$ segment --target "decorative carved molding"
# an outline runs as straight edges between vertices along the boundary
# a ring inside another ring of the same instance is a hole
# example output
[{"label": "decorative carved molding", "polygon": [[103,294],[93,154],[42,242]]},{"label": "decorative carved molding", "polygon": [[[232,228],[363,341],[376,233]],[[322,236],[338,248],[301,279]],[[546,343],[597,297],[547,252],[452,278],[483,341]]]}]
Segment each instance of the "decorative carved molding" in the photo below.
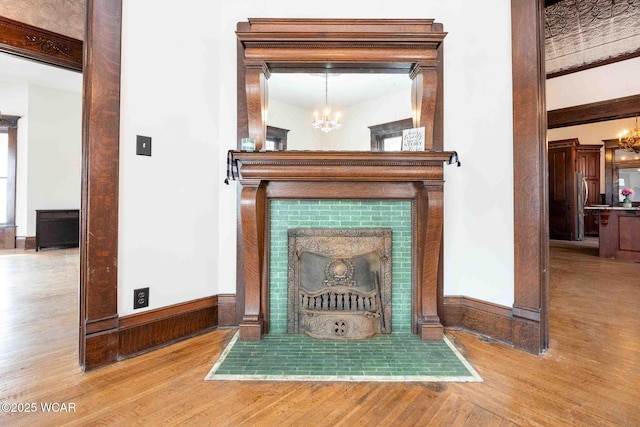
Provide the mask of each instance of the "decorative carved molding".
[{"label": "decorative carved molding", "polygon": [[0,16],[22,22],[29,25],[73,38],[82,40],[84,36],[85,0],[2,0],[0,3]]},{"label": "decorative carved molding", "polygon": [[6,18],[0,16],[0,51],[13,54],[75,71],[82,71],[83,65],[83,42],[69,37]]},{"label": "decorative carved molding", "polygon": [[572,139],[557,140],[553,141],[549,141],[548,145],[549,145],[548,149],[570,148],[576,147],[580,146],[579,140],[576,138],[570,138]]}]

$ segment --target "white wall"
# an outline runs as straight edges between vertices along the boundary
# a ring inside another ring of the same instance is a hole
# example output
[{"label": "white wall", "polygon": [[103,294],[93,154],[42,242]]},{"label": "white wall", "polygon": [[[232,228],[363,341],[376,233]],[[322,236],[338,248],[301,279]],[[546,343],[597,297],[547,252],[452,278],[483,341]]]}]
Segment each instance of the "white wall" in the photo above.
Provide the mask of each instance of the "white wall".
[{"label": "white wall", "polygon": [[35,209],[80,209],[81,161],[81,118],[82,98],[79,84],[81,80],[77,80],[78,86],[76,91],[40,87],[22,82],[8,81],[0,82],[0,98],[2,102],[3,114],[21,116],[18,122],[16,201],[16,236],[35,236]]},{"label": "white wall", "polygon": [[312,113],[305,109],[298,107],[276,100],[270,99],[269,103],[267,123],[271,126],[279,127],[285,129],[289,129],[287,136],[287,146],[289,150],[313,150],[323,146],[322,139],[325,133],[312,128],[311,124],[312,120]]},{"label": "white wall", "polygon": [[82,98],[79,92],[73,92],[35,86],[29,86],[28,110],[29,124],[28,130],[27,213],[27,236],[35,236],[35,210],[40,209],[80,209],[82,153]]},{"label": "white wall", "polygon": [[[175,1],[125,0],[123,6],[120,153],[118,308],[120,316],[133,313],[133,289],[150,286],[150,309],[207,296],[235,288],[231,278],[225,278],[226,283],[220,285],[220,270],[235,272],[235,238],[231,238],[235,228],[235,186],[223,186],[226,149],[235,144],[235,135],[221,136],[220,127],[235,129],[235,117],[220,121],[220,90],[235,89],[235,80],[222,83],[219,74],[222,68],[235,69],[235,58],[224,58],[219,51],[219,26],[220,6],[218,2],[189,0],[176,7]],[[136,156],[136,135],[152,136],[152,157]],[[219,224],[219,212],[225,212],[227,222]],[[231,194],[227,202],[218,196],[222,191]],[[223,105],[223,109],[234,110],[235,105]]]},{"label": "white wall", "polygon": [[632,59],[561,76],[546,80],[546,99],[548,111],[563,108],[640,94],[640,57]]},{"label": "white wall", "polygon": [[[445,149],[458,150],[464,167],[446,167],[445,228],[445,294],[469,296],[509,306],[513,303],[513,198],[510,21],[510,1],[498,0],[488,10],[484,4],[459,0],[436,0],[428,2],[413,0],[371,0],[364,11],[361,3],[327,0],[320,9],[292,0],[263,0],[230,1],[189,0],[179,9],[170,2],[124,0],[123,13],[122,91],[119,256],[119,315],[132,314],[132,289],[143,286],[151,286],[150,309],[219,293],[235,293],[235,237],[237,184],[223,185],[227,151],[236,145],[236,23],[251,17],[378,18],[435,18],[449,33],[445,41]],[[135,134],[153,136],[153,158],[136,157],[134,153]],[[166,31],[169,21],[173,31]]]},{"label": "white wall", "polygon": [[340,108],[344,122],[340,129],[326,133],[316,129],[311,126],[312,111],[274,100],[269,101],[268,125],[289,129],[288,138],[288,149],[293,150],[352,150],[369,151],[371,147],[369,126],[410,118],[412,114],[410,92],[385,95],[376,99],[345,107]]},{"label": "white wall", "polygon": [[371,126],[409,118],[412,116],[410,91],[406,93],[400,93],[390,94],[379,98],[374,101],[368,101],[348,107],[345,111],[343,127],[339,130],[340,136],[343,140],[348,142],[350,149],[367,151],[371,149],[371,133],[368,127]]}]

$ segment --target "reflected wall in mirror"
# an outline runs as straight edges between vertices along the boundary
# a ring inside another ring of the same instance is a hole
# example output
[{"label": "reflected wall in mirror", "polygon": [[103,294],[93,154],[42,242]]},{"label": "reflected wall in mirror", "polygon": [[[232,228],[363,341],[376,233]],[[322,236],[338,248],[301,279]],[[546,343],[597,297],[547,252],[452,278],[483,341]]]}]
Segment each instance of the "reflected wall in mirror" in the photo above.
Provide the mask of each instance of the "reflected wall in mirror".
[{"label": "reflected wall in mirror", "polygon": [[325,73],[272,73],[268,81],[269,94],[267,124],[274,127],[290,129],[287,138],[287,150],[346,150],[367,151],[371,150],[371,133],[369,127],[412,117],[411,98],[412,79],[406,74],[370,73],[340,73],[328,74],[327,101],[333,112],[341,112],[342,125],[340,129],[324,132],[312,127],[314,112],[321,113],[325,103]]},{"label": "reflected wall in mirror", "polygon": [[640,202],[640,167],[638,168],[622,168],[618,169],[618,199],[621,204],[625,197],[622,193],[622,188],[630,188],[634,193],[630,197],[632,202]]},{"label": "reflected wall in mirror", "polygon": [[618,139],[603,140],[605,141],[605,175],[606,197],[606,203],[615,206],[621,206],[624,198],[621,192],[623,188],[630,188],[635,192],[631,197],[633,206],[640,206],[640,153],[629,152],[618,148]]}]

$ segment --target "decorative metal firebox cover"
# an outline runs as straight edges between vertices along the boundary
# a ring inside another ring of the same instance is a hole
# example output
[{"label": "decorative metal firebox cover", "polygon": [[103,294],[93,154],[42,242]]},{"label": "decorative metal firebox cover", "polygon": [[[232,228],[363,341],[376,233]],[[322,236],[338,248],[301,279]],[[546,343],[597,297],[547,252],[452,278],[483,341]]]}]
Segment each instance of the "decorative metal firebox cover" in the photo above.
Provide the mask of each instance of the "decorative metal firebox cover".
[{"label": "decorative metal firebox cover", "polygon": [[349,228],[345,229],[288,229],[288,324],[287,329],[289,333],[305,333],[315,338],[338,339],[358,339],[367,338],[379,333],[391,333],[391,292],[392,230],[388,228],[372,229]]}]

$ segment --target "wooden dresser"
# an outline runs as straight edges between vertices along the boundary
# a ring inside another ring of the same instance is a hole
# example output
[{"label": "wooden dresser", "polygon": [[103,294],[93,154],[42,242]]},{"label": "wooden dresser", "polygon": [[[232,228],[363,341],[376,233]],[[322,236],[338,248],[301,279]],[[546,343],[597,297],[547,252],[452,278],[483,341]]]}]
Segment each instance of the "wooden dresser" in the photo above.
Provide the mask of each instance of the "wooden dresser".
[{"label": "wooden dresser", "polygon": [[42,248],[53,247],[79,247],[79,223],[80,215],[79,210],[36,210],[36,252]]}]

